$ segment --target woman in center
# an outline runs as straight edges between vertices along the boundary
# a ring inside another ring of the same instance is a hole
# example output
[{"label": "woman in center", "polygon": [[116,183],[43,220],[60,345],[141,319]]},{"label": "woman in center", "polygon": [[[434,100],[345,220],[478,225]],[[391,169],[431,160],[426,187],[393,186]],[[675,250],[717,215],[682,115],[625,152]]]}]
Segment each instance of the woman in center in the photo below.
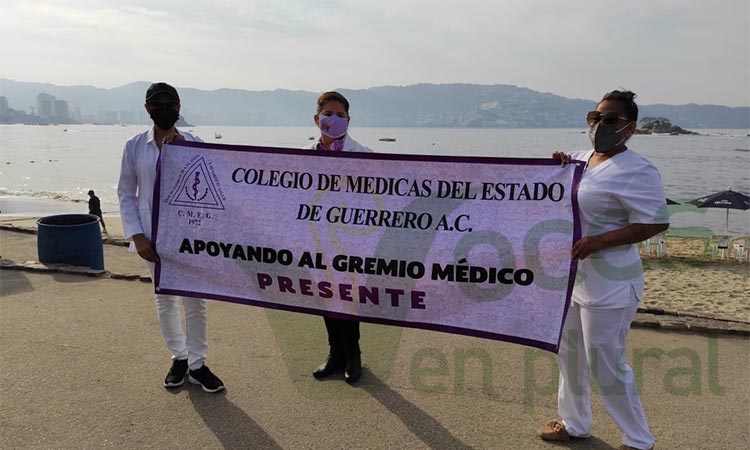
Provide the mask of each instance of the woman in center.
[{"label": "woman in center", "polygon": [[[351,384],[360,379],[362,370],[359,343],[359,321],[324,317],[325,324],[328,336],[329,353],[324,362],[313,371],[313,376],[319,379],[327,377],[343,368],[345,381]],[[314,120],[321,133],[319,139],[303,148],[323,151],[339,151],[372,152],[372,150],[360,144],[348,135],[348,126],[350,121],[348,100],[338,92],[330,91],[322,94],[317,101],[317,112],[314,116]]]}]

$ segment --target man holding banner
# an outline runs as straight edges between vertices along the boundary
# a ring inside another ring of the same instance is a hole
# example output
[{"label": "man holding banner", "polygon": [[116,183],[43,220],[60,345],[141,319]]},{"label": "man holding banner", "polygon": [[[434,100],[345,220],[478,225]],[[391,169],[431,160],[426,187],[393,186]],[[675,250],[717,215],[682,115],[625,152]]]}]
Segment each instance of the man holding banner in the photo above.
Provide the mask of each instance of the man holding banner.
[{"label": "man holding banner", "polygon": [[[154,189],[157,176],[157,165],[163,144],[178,140],[201,142],[199,138],[185,131],[179,132],[174,126],[179,117],[180,99],[175,88],[165,83],[154,83],[147,89],[145,108],[154,123],[152,128],[129,139],[124,149],[118,186],[121,218],[126,239],[131,240],[130,251],[137,252],[147,263],[152,279],[156,279],[155,263],[160,259],[152,244],[152,211]],[[207,351],[207,308],[204,300],[185,296],[181,298],[185,311],[186,327],[183,333],[178,297],[157,293],[155,297],[158,317],[163,337],[172,356],[172,365],[163,383],[165,388],[174,388],[182,385],[187,377],[192,384],[198,384],[207,392],[217,392],[224,389],[224,383],[204,365]]]}]

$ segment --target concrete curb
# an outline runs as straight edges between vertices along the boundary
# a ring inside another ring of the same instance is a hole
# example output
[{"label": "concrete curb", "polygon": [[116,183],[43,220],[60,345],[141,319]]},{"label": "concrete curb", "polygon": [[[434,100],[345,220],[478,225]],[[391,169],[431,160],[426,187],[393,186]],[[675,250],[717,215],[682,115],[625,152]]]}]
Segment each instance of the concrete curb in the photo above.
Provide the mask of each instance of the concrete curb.
[{"label": "concrete curb", "polygon": [[[38,234],[37,228],[31,227],[26,227],[3,224],[0,224],[0,230],[4,230],[21,233],[28,234]],[[103,237],[102,241],[104,244],[128,247],[130,243],[123,238],[119,237],[115,237],[107,236],[108,237]]]},{"label": "concrete curb", "polygon": [[95,277],[109,278],[119,280],[138,280],[150,283],[152,280],[149,274],[115,273],[103,270],[92,269],[88,267],[70,265],[66,264],[43,263],[38,261],[31,261],[17,262],[7,259],[0,259],[0,270],[14,270],[41,273],[62,273]]},{"label": "concrete curb", "polygon": [[750,324],[740,321],[705,318],[696,315],[688,316],[658,315],[644,312],[640,309],[630,327],[659,329],[671,331],[694,332],[709,334],[734,335],[750,337]]}]

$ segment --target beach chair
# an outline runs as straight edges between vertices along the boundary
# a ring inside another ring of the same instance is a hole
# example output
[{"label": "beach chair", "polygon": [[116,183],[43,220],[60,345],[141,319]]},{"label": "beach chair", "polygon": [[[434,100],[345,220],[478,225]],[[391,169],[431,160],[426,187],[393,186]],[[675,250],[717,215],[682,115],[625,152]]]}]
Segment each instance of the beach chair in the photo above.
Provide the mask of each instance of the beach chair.
[{"label": "beach chair", "polygon": [[719,259],[728,261],[730,253],[729,240],[728,236],[717,236],[717,243],[711,244],[712,256],[711,255],[712,261],[716,261],[718,256]]},{"label": "beach chair", "polygon": [[747,259],[750,263],[750,254],[747,252],[750,251],[750,238],[746,238],[737,238],[732,240],[732,246],[735,252],[735,257],[738,263],[742,263],[743,259]]},{"label": "beach chair", "polygon": [[639,248],[639,252],[642,257],[647,256],[649,255],[649,251],[651,243],[650,244],[650,239],[641,242]]},{"label": "beach chair", "polygon": [[651,256],[653,255],[659,258],[666,256],[667,252],[666,239],[665,233],[661,233],[641,243],[642,249],[646,256]]}]

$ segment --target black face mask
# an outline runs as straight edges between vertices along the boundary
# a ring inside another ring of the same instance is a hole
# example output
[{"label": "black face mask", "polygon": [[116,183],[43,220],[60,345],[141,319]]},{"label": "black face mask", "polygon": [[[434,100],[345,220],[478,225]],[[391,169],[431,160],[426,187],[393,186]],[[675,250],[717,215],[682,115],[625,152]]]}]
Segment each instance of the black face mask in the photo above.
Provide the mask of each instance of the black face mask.
[{"label": "black face mask", "polygon": [[614,125],[608,125],[601,122],[592,127],[591,126],[588,134],[592,144],[596,152],[604,154],[608,153],[627,140],[627,137],[621,137],[620,135],[624,129],[629,126],[630,122],[621,128],[617,130]]},{"label": "black face mask", "polygon": [[179,118],[179,112],[174,106],[168,106],[164,107],[154,107],[148,113],[156,126],[163,130],[168,130],[172,128]]}]

